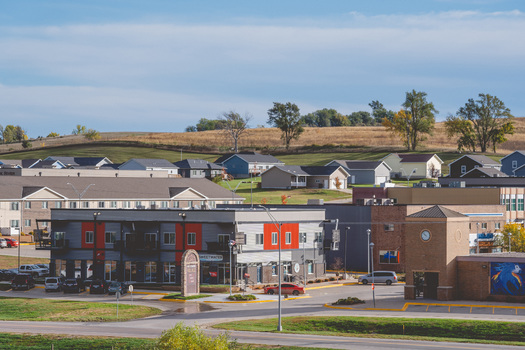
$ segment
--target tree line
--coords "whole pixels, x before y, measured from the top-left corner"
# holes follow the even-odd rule
[[[426,92],[412,90],[406,93],[405,98],[398,113],[387,109],[377,99],[369,103],[373,113],[363,111],[355,112],[345,116],[334,109],[322,109],[302,116],[297,105],[290,102],[284,103],[274,102],[273,107],[268,110],[268,124],[281,130],[281,137],[287,150],[292,140],[297,140],[304,131],[304,126],[317,127],[329,127],[362,125],[366,126],[381,125],[400,138],[408,151],[415,151],[428,136],[433,134],[435,127],[435,115],[439,113],[432,102],[428,101]],[[496,153],[497,146],[507,140],[506,136],[514,133],[513,115],[501,100],[489,94],[480,93],[477,100],[469,99],[464,106],[459,108],[455,115],[448,115],[445,122],[446,133],[450,138],[456,138],[459,151],[478,151],[485,152],[489,149]],[[186,128],[187,132],[211,130],[221,130],[230,136],[234,144],[234,151],[238,151],[238,142],[243,133],[248,129],[248,123],[252,117],[248,115],[242,116],[234,111],[230,111],[213,120],[204,118],[200,119],[196,126],[190,126]]]

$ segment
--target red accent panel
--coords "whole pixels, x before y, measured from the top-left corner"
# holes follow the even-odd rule
[[[281,249],[299,249],[299,223],[286,223],[281,225]],[[275,224],[271,223],[264,223],[264,250],[278,250],[278,244],[272,245],[272,232],[279,232]],[[286,232],[291,232],[291,244],[286,244]]]
[[[103,250],[105,247],[105,222],[97,222],[96,237],[97,246],[96,257],[97,261],[105,261],[105,251]],[[81,247],[87,249],[93,249],[93,243],[86,243],[86,232],[89,231],[94,232],[94,222],[83,222],[81,225]]]
[[[184,235],[186,244],[184,250],[193,249],[198,251],[202,250],[202,224],[196,223],[191,223],[185,224],[185,232],[183,232],[183,225],[178,223],[177,223],[175,227],[176,237],[176,249],[179,250],[183,245],[183,239]],[[188,245],[187,240],[187,232],[196,232],[196,245]],[[182,253],[176,253],[175,256],[177,262],[181,261]]]
[[[93,244],[91,243],[85,243],[86,241],[86,231],[94,231],[94,223],[92,222],[83,222],[81,228],[81,247],[84,248],[93,248]]]

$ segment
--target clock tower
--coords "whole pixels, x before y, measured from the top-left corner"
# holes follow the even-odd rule
[[[456,292],[456,255],[469,255],[469,217],[442,206],[436,205],[410,215],[406,217],[405,255],[406,271],[405,299],[416,299],[416,287],[421,280],[422,289],[424,297],[440,300],[451,300],[455,298]]]

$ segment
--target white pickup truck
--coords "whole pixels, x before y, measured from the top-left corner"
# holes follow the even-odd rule
[[[35,277],[40,277],[49,275],[49,270],[45,268],[43,268],[33,264],[27,264],[25,265],[20,265],[19,270],[20,273],[25,273],[30,274]]]

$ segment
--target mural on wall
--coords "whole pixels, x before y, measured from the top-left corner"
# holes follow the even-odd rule
[[[525,295],[525,287],[523,283],[525,280],[525,264],[513,263],[491,263],[491,294],[521,296]]]

